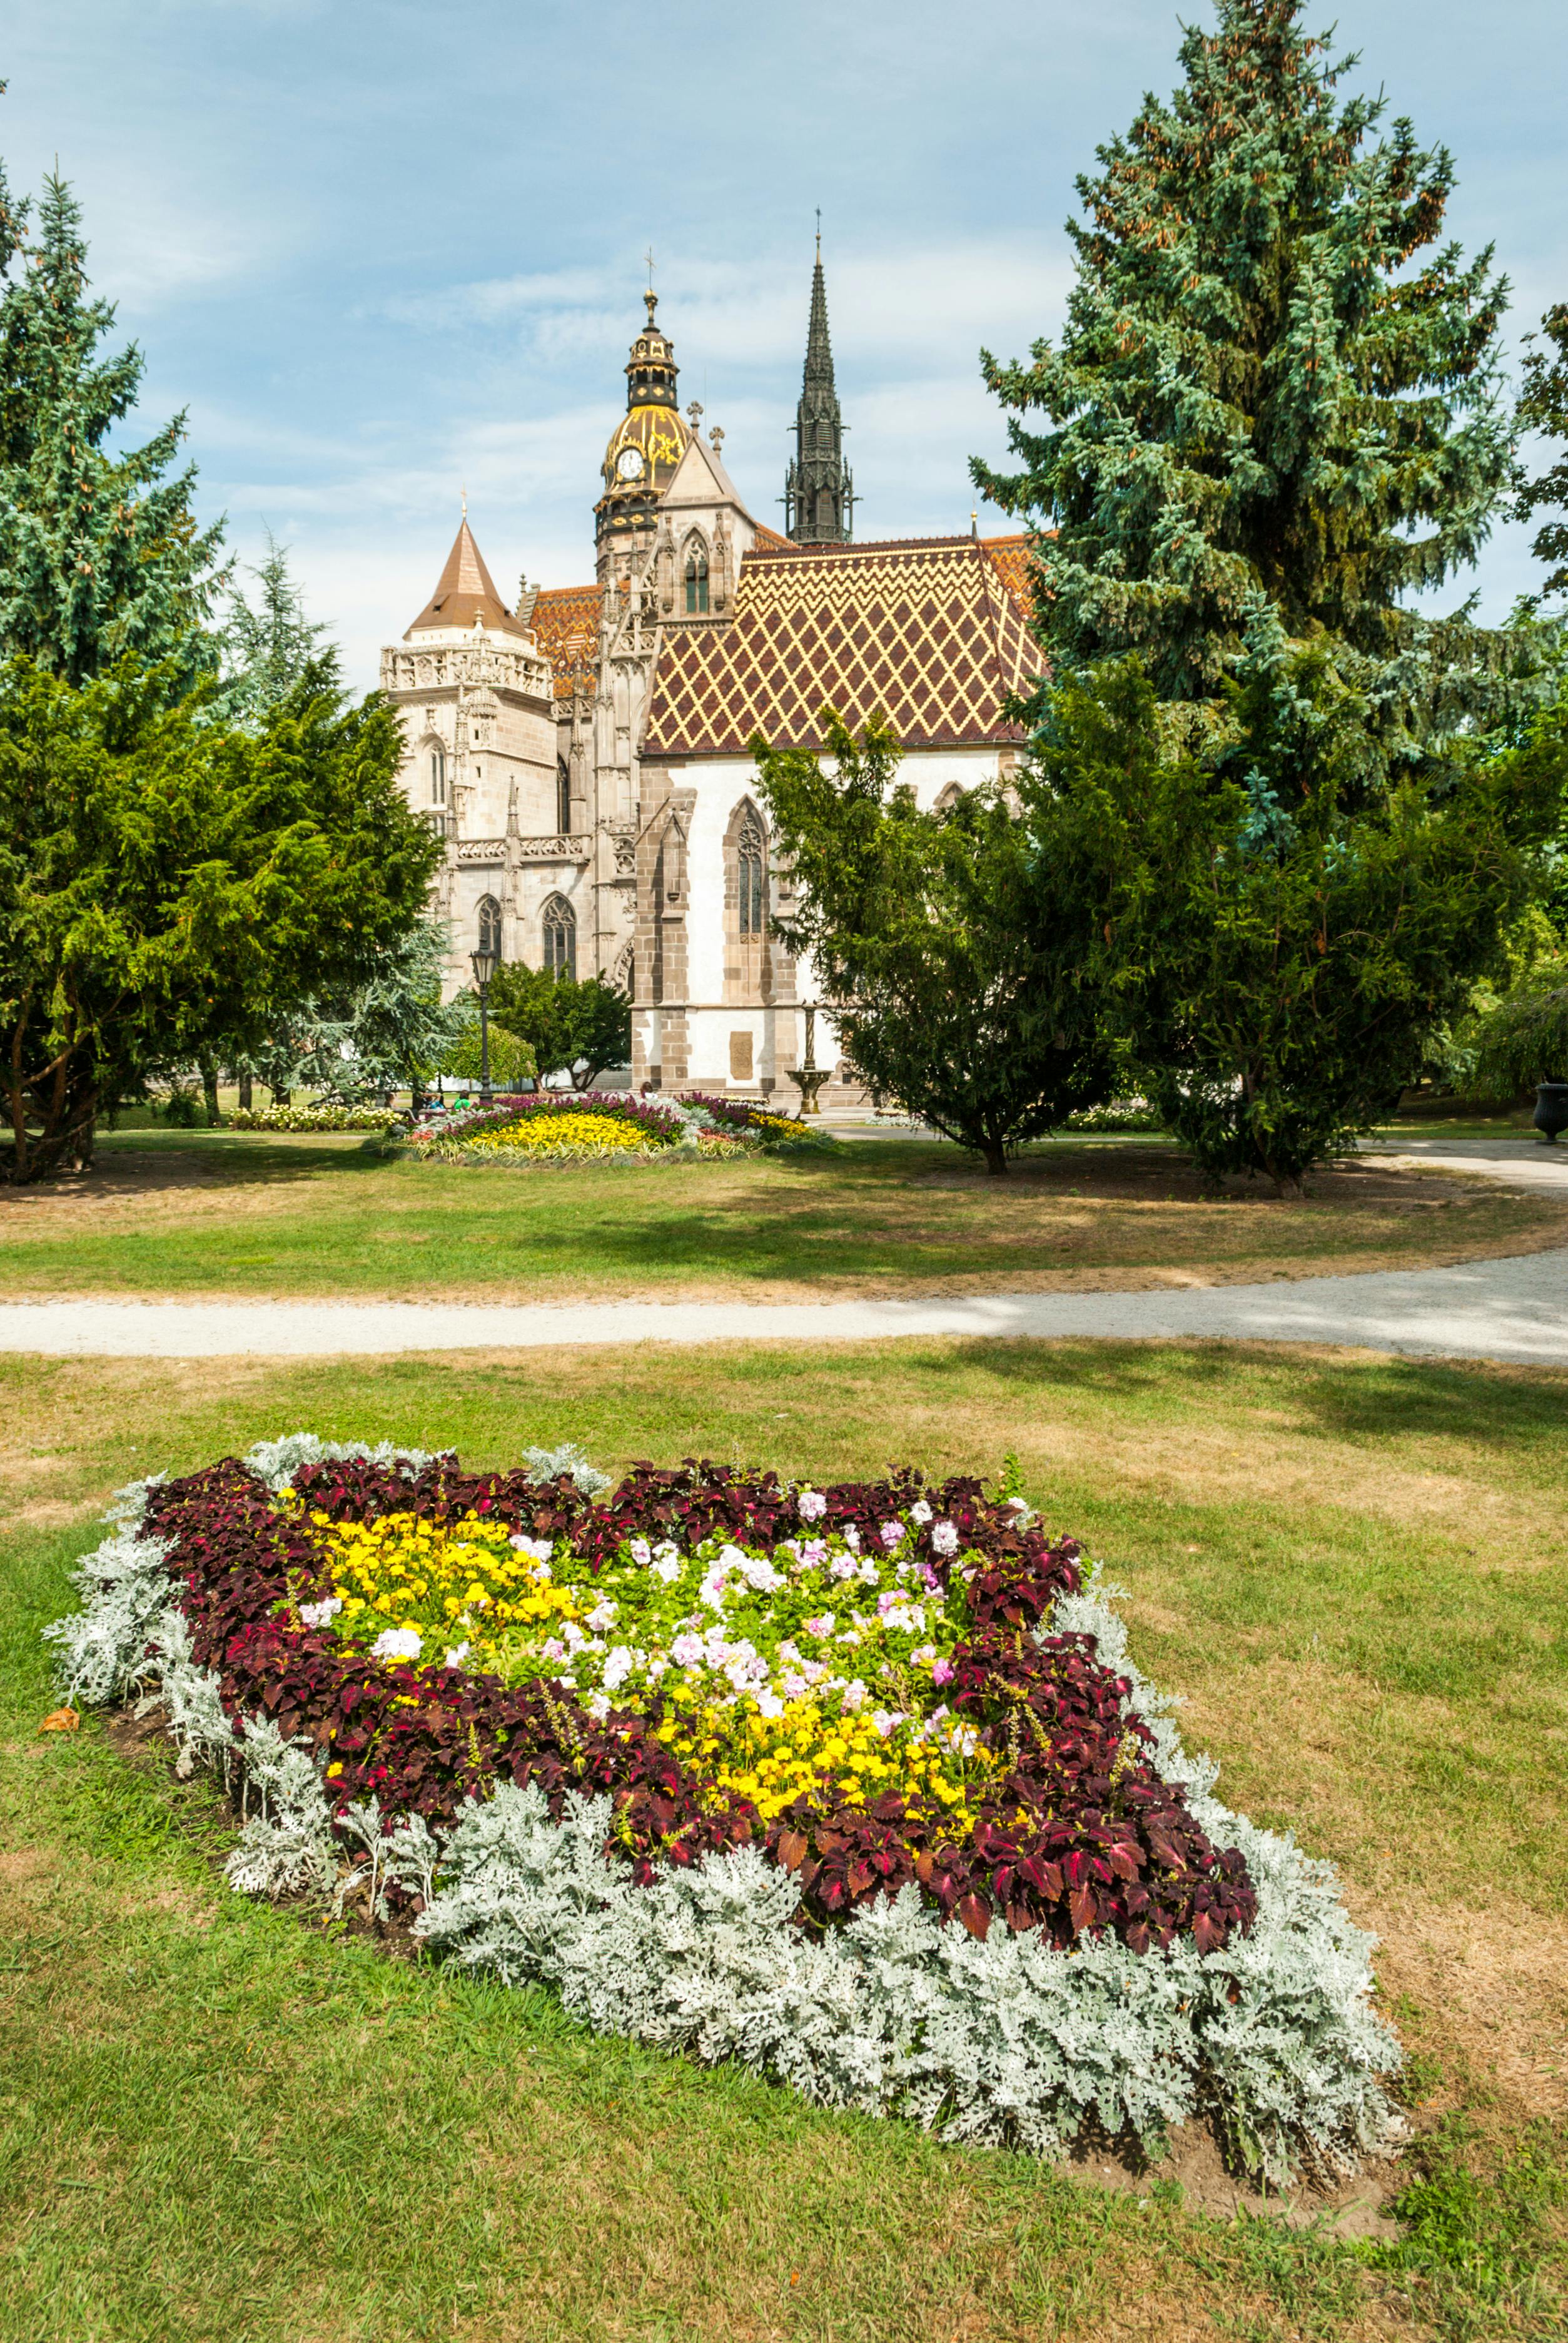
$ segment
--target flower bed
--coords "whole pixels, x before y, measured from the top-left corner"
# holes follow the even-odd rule
[[[236,1130],[300,1132],[343,1131],[388,1131],[397,1126],[400,1119],[395,1108],[349,1107],[308,1104],[304,1106],[276,1106],[260,1109],[236,1108],[226,1118],[229,1127]]]
[[[749,1102],[694,1091],[679,1093],[680,1105],[702,1111],[720,1133],[742,1136],[751,1135],[774,1145],[800,1143],[819,1144],[828,1135],[798,1117],[790,1117]]]
[[[300,1438],[133,1494],[134,1524],[83,1565],[86,1609],[54,1627],[73,1692],[106,1700],[156,1680],[180,1739],[256,1779],[266,1803],[230,1862],[236,1884],[275,1890],[341,1883],[346,1845],[362,1850],[372,1892],[403,1900],[429,1945],[466,1963],[548,1977],[593,2022],[763,2066],[820,2099],[904,2112],[955,2136],[1060,2148],[1090,2117],[1154,2142],[1164,2124],[1209,2105],[1251,2158],[1279,2177],[1303,2149],[1342,2160],[1388,2128],[1375,2075],[1398,2055],[1368,2007],[1367,1945],[1339,1910],[1327,1869],[1223,1810],[1127,1660],[1121,1631],[1069,1539],[1050,1543],[1022,1506],[965,1479],[929,1485],[917,1472],[819,1491],[709,1464],[638,1469],[613,1493],[567,1453],[507,1474],[464,1474],[454,1459],[330,1451]]]
[[[793,1143],[819,1144],[818,1135],[789,1118],[696,1094],[684,1098],[641,1098],[621,1093],[564,1093],[540,1091],[420,1124],[408,1136],[413,1151],[437,1160],[493,1164],[608,1160],[712,1159]]]

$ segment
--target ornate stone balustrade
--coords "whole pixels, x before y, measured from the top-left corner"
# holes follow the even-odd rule
[[[517,860],[536,863],[566,862],[586,864],[592,860],[593,836],[592,832],[555,836],[460,840],[456,848],[457,861],[461,865],[505,865],[509,849]]]

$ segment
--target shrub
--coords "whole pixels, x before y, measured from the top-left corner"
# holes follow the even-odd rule
[[[236,1109],[228,1118],[230,1127],[235,1130],[303,1132],[347,1131],[386,1131],[394,1129],[400,1119],[394,1109],[375,1107],[347,1107],[308,1104],[300,1106],[276,1106],[260,1109]]]

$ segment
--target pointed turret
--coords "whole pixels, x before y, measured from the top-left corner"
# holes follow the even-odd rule
[[[835,384],[819,231],[802,388],[795,423],[796,453],[788,468],[784,498],[787,534],[799,544],[848,542],[852,535],[853,478],[842,453],[843,425]]]
[[[406,632],[406,641],[417,632],[447,628],[469,629],[480,622],[487,630],[528,638],[528,630],[502,603],[469,527],[465,505],[460,527],[430,600]]]

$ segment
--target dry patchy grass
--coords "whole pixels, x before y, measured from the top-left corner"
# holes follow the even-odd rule
[[[1221,2229],[1166,2201],[1099,2192],[1010,2157],[951,2155],[896,2128],[812,2114],[781,2093],[582,2036],[549,2001],[402,1966],[213,1892],[210,1865],[227,1826],[200,1792],[126,1763],[94,1721],[70,1741],[33,1736],[45,1684],[32,1629],[64,1601],[62,1569],[107,1490],[136,1471],[185,1468],[303,1423],[338,1436],[394,1437],[498,1463],[529,1442],[577,1437],[606,1464],[700,1450],[824,1477],[913,1456],[940,1470],[990,1470],[1010,1449],[1054,1525],[1076,1530],[1124,1585],[1138,1661],[1189,1703],[1185,1730],[1221,1758],[1228,1796],[1341,1861],[1352,1909],[1382,1935],[1382,1985],[1421,2061],[1420,2125],[1462,2111],[1480,2170],[1502,2169],[1532,2122],[1562,2127],[1568,2050],[1568,1895],[1561,1856],[1567,1732],[1564,1377],[1291,1348],[945,1342],[516,1354],[348,1362],[0,1362],[0,1483],[11,1528],[4,1635],[12,1721],[0,1758],[13,1862],[0,1867],[0,1945],[8,1946],[5,2184],[12,2269],[0,2337],[56,2333],[81,2343],[467,2336],[475,2343],[735,2336],[869,2343],[1002,2338],[1543,2336],[1555,2318],[1523,2286],[1370,2271],[1342,2247],[1253,2224]],[[1554,2268],[1549,2223],[1518,2254]]]
[[[1436,1265],[1568,1243],[1568,1198],[1507,1189],[1494,1181],[1362,1159],[1319,1174],[1303,1202],[1248,1190],[1214,1198],[1175,1148],[1153,1144],[1053,1145],[1027,1153],[1004,1181],[990,1180],[950,1148],[917,1141],[844,1141],[829,1154],[725,1165],[588,1166],[474,1169],[387,1159],[374,1142],[218,1133],[173,1134],[156,1149],[139,1132],[105,1142],[96,1170],[62,1187],[0,1192],[0,1263],[14,1298],[74,1292],[420,1298],[434,1291],[499,1301],[668,1293],[684,1298],[811,1299],[820,1295],[1131,1290]]]

